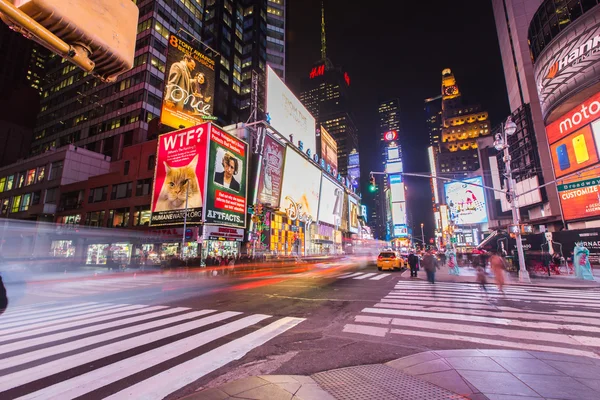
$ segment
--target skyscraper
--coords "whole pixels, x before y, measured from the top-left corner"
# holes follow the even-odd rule
[[[321,35],[321,57],[313,66],[307,77],[302,81],[302,89],[299,97],[301,101],[316,119],[318,125],[324,126],[337,142],[338,152],[338,172],[347,177],[348,167],[348,156],[354,150],[358,150],[358,134],[356,126],[350,112],[350,87],[351,81],[349,75],[340,67],[335,67],[327,57],[326,50],[324,8],[322,8]]]
[[[147,140],[148,136],[159,132],[158,117],[160,113],[164,89],[166,57],[170,33],[177,33],[214,57],[216,61],[215,75],[214,112],[219,124],[225,125],[246,120],[250,114],[252,71],[264,76],[267,63],[267,54],[272,54],[271,62],[276,70],[284,74],[285,59],[275,57],[285,53],[285,2],[281,0],[208,0],[204,2],[169,2],[150,0],[137,3],[140,9],[137,42],[133,69],[119,77],[115,83],[102,83],[57,57],[53,61],[44,90],[41,110],[35,131],[33,153],[38,154],[47,149],[72,143],[117,159],[121,157],[123,147]]]
[[[401,139],[400,107],[398,97],[387,101],[380,102],[378,107],[379,127],[380,144],[382,157],[382,163],[385,164],[386,157],[385,150],[390,141],[396,141],[402,154]]]
[[[429,145],[437,149],[439,148],[439,146],[442,128],[442,96],[440,95],[432,98],[425,99],[425,110],[426,120],[429,138]]]
[[[533,67],[528,40],[528,31],[529,25],[542,0],[492,0],[493,8],[508,94],[511,113],[517,119],[524,119],[520,116],[524,111],[528,114],[525,119],[531,121],[532,127],[526,132],[528,137],[523,137],[523,133],[519,131],[514,136],[520,138],[511,143],[511,156],[513,160],[521,160],[526,158],[539,159],[539,163],[546,166],[552,164],[545,127],[535,81]],[[551,184],[541,189],[546,195],[546,206],[538,204],[530,214],[548,218],[558,221],[562,219],[557,189],[555,184]],[[542,168],[537,171],[537,182],[541,185],[545,182],[551,182],[555,179],[551,168]],[[515,180],[519,183],[526,179],[533,179],[536,172],[529,168],[529,174],[515,175]],[[532,153],[520,148],[519,143],[533,143],[535,151]],[[519,166],[514,164],[513,168],[518,171]],[[562,17],[557,11],[558,18]]]

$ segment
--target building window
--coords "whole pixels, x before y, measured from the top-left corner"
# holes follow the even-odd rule
[[[38,167],[37,172],[37,182],[39,183],[43,181],[45,177],[45,171],[46,167],[44,166],[40,166],[42,167]]]
[[[9,204],[9,200],[8,198],[1,201],[0,202],[0,215],[6,215],[8,214]]]
[[[54,187],[56,188],[50,188],[46,190],[45,201],[45,203],[50,204],[56,204],[58,189],[58,188]]]
[[[26,194],[22,196],[22,199],[20,207],[20,211],[27,211],[29,207],[31,199],[31,194]]]
[[[155,166],[155,162],[156,156],[153,154],[151,154],[148,158],[147,169],[150,170],[154,170]]]
[[[16,187],[18,188],[22,188],[24,186],[26,173],[25,171],[18,173],[17,183]]]
[[[85,225],[88,226],[97,227],[101,227],[103,224],[105,215],[105,211],[103,209],[102,211],[98,211],[92,212],[86,214]]]
[[[127,198],[131,197],[132,189],[132,182],[127,182],[129,183],[124,183],[112,186],[111,196],[111,200],[113,200]]]
[[[89,194],[88,203],[95,203],[99,202],[106,201],[108,192],[108,186],[102,186],[104,187],[99,187],[91,189]]]
[[[41,197],[41,191],[37,191],[32,193],[31,204],[32,205],[37,205],[40,203]]]
[[[34,169],[27,170],[26,180],[25,181],[25,186],[28,186],[35,183],[36,171],[35,167]]]
[[[133,225],[136,226],[148,226],[150,222],[151,216],[150,206],[146,206],[140,206],[135,208],[135,211]]]
[[[51,167],[49,180],[53,180],[58,179],[62,176],[63,166],[63,161],[58,161],[51,164]]]
[[[120,208],[118,209],[114,209],[109,211],[108,219],[107,223],[107,227],[127,227],[129,224],[129,208]]]
[[[130,167],[130,161],[125,161],[124,164],[124,175],[128,175]]]
[[[152,178],[142,180],[138,180],[136,184],[136,196],[141,196],[148,195],[151,193],[152,187]]]
[[[2,177],[1,179],[0,177],[0,193],[4,192],[5,190],[6,182],[7,178],[6,177]]]
[[[19,212],[19,209],[21,201],[21,197],[20,195],[18,196],[14,196],[12,200],[12,202],[11,213],[15,213]]]

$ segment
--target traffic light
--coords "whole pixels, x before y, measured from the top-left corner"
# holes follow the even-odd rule
[[[14,30],[18,31],[57,54],[104,81],[110,82],[115,81],[118,76],[132,68],[136,41],[139,10],[136,4],[130,0],[95,0],[91,1],[53,0],[0,0],[0,18]]]
[[[263,213],[263,205],[259,203],[260,204],[256,204],[255,208],[257,216],[258,215],[262,215]]]
[[[375,192],[377,189],[375,178],[372,174],[370,177],[370,186],[369,188],[370,192]]]

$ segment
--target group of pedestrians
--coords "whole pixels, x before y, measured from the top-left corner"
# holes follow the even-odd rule
[[[408,257],[408,262],[411,274],[411,278],[416,277],[419,266],[425,270],[428,282],[434,285],[436,271],[440,269],[440,261],[436,256],[433,250],[425,251],[421,259],[412,251]],[[504,271],[506,270],[507,264],[506,260],[499,254],[493,253],[489,258],[490,268],[494,276],[495,282],[500,292],[504,295],[505,275]],[[476,268],[476,279],[483,290],[487,292],[487,281],[486,264],[488,260],[482,257],[479,264]]]

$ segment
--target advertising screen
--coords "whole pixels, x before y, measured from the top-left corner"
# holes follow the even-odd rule
[[[257,202],[265,204],[269,202],[272,206],[277,207],[280,201],[280,196],[284,162],[284,146],[268,135],[264,137],[264,147],[262,161],[260,168],[259,178],[257,192]]]
[[[582,128],[574,132],[562,139],[551,145],[551,152],[556,178],[561,177],[593,165],[599,162],[598,153],[590,125],[587,125]]]
[[[336,226],[341,226],[342,219],[344,189],[327,176],[328,175],[322,174],[321,187],[319,205],[319,221],[327,223]]]
[[[337,153],[337,143],[333,137],[327,132],[322,125],[320,128],[320,134],[321,152],[320,156],[325,162],[327,164],[331,165],[332,169],[337,170],[338,166]]]
[[[165,90],[161,113],[161,123],[174,128],[185,128],[201,124],[213,114],[214,91],[215,85],[215,61],[191,44],[175,34],[171,34],[169,38],[169,44],[167,56],[165,80]]]
[[[450,217],[458,225],[466,225],[484,223],[488,221],[484,191],[482,187],[472,184],[483,185],[483,181],[482,177],[476,177],[463,180],[462,182],[445,183],[446,203],[449,207]]]
[[[296,151],[289,145],[286,149],[286,153],[284,166],[283,181],[279,207],[284,210],[291,216],[304,220],[309,217],[313,221],[317,221],[320,195],[321,177],[321,172],[319,168]]]
[[[397,147],[388,147],[387,150],[387,160],[396,160],[400,158],[399,148]]]
[[[360,176],[360,167],[358,166],[348,167],[348,177],[350,180],[353,187],[356,188],[359,186]]]
[[[401,202],[405,201],[405,187],[400,175],[390,175],[390,184],[391,198],[392,202]]]
[[[247,208],[246,196],[247,190],[247,143],[227,133],[211,124],[209,152],[207,167],[207,185],[205,215],[205,223],[210,224],[216,224],[234,227],[245,228],[245,224]]]
[[[278,131],[287,138],[289,135],[293,135],[294,144],[297,145],[298,141],[302,141],[304,145],[304,150],[310,149],[314,153],[316,150],[315,118],[309,112],[287,87],[278,75],[269,67],[267,67],[267,73],[266,108],[271,120],[271,125]]]
[[[392,216],[392,221],[394,225],[402,225],[406,224],[406,203],[404,202],[393,202],[392,204],[391,202]]]
[[[210,126],[209,122],[195,127],[172,132],[159,136],[158,140],[153,187],[151,218],[151,226],[183,224],[187,197],[187,224],[197,224],[202,222],[202,213],[205,185],[207,146]]]
[[[360,161],[359,154],[358,152],[354,152],[348,155],[348,166],[358,166],[360,165]]]
[[[600,177],[600,167],[582,173],[581,177],[577,176],[562,182],[564,183],[557,186],[565,220],[570,220],[594,217],[600,216]]]
[[[359,224],[358,217],[360,214],[358,202],[353,196],[348,196],[348,200],[349,226],[349,231],[353,233],[359,233]]]
[[[408,229],[407,225],[403,224],[401,225],[394,225],[394,237],[407,237],[408,235]]]
[[[403,164],[400,160],[395,162],[388,162],[386,165],[386,171],[388,174],[401,173],[403,172]]]

